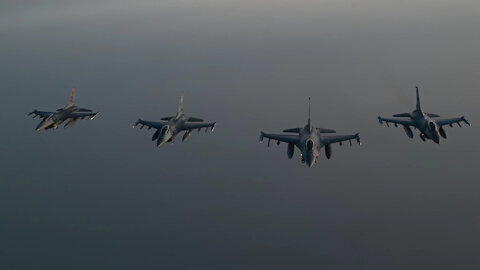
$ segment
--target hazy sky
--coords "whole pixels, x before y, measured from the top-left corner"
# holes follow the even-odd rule
[[[0,88],[2,92],[0,122],[0,269],[459,269],[480,269],[479,161],[480,91],[480,1],[395,1],[373,0],[289,1],[283,0],[179,1],[24,1],[0,0]],[[307,96],[312,96],[312,120],[315,126],[335,129],[344,135],[360,132],[364,146],[334,147],[331,161],[322,156],[312,169],[300,163],[298,151],[292,160],[287,159],[286,145],[268,147],[257,142],[260,130],[271,132],[302,126],[307,122]],[[424,110],[446,117],[467,116],[473,127],[447,129],[449,138],[439,144],[408,139],[403,130],[379,126],[375,116],[412,111],[415,85],[419,85]],[[218,123],[215,133],[195,133],[185,144],[179,142],[156,149],[150,139],[154,132],[130,128],[139,116],[152,121],[175,113],[180,94],[185,93],[185,113]],[[52,110],[65,106],[71,87],[77,87],[77,105],[101,111],[96,120],[79,122],[74,128],[34,133],[38,121],[24,116],[33,109]]]

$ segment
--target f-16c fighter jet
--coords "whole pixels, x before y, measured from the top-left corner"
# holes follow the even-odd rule
[[[416,89],[416,94],[417,100],[416,109],[410,113],[402,113],[393,115],[393,117],[403,118],[405,119],[384,118],[379,116],[378,120],[380,124],[386,123],[387,127],[391,122],[397,127],[398,125],[402,125],[408,137],[413,139],[413,133],[410,127],[420,130],[420,138],[424,141],[431,140],[438,144],[440,143],[440,136],[446,139],[447,135],[443,127],[448,124],[452,128],[454,123],[461,127],[460,123],[463,122],[470,126],[470,124],[464,116],[458,118],[444,119],[440,119],[432,120],[441,116],[436,114],[424,112],[420,105],[419,91],[417,86]]]
[[[311,124],[310,113],[310,97],[309,99],[309,113],[307,125],[302,128],[292,128],[283,130],[283,132],[290,133],[296,133],[295,135],[277,134],[270,134],[261,132],[260,139],[261,143],[265,137],[268,139],[268,146],[270,146],[270,140],[277,141],[277,146],[282,142],[288,143],[287,152],[288,158],[292,159],[295,150],[295,146],[300,150],[302,163],[306,163],[307,166],[312,167],[319,156],[319,151],[323,146],[325,149],[326,158],[330,159],[332,154],[332,144],[337,143],[341,144],[345,141],[349,141],[351,146],[351,140],[354,139],[361,145],[359,134],[351,135],[323,135],[326,133],[336,133],[336,131],[334,130],[322,128],[316,128]]]
[[[34,110],[27,115],[33,115],[33,119],[39,116],[42,120],[36,128],[36,131],[39,131],[49,129],[57,129],[63,122],[68,120],[64,127],[67,128],[72,126],[80,119],[86,119],[91,120],[95,118],[98,114],[98,112],[93,113],[91,109],[80,108],[76,106],[74,101],[75,97],[76,88],[73,88],[67,105],[63,108],[57,110],[53,112],[45,111],[40,111]]]
[[[194,129],[199,131],[203,128],[205,128],[205,132],[209,129],[213,132],[217,122],[209,123],[201,123],[204,121],[202,119],[194,117],[187,117],[183,112],[183,96],[182,94],[178,108],[177,114],[173,116],[161,118],[162,121],[145,121],[140,119],[133,125],[134,129],[137,125],[141,125],[141,129],[146,126],[150,129],[152,128],[157,129],[152,138],[152,142],[156,140],[156,145],[160,146],[168,142],[174,142],[176,135],[183,131],[184,131],[182,142],[186,140],[191,134]]]

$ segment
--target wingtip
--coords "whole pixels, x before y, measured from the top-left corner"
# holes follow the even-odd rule
[[[96,112],[95,114],[88,118],[88,120],[92,120],[98,116],[99,112]]]
[[[134,128],[140,123],[141,119],[139,117],[137,121],[136,121],[132,127],[133,128]]]
[[[355,136],[356,139],[358,144],[361,145],[362,145],[361,139],[360,138],[359,133],[356,133]]]

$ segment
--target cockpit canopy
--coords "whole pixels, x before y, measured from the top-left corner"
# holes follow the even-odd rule
[[[47,121],[53,119],[54,113],[52,113],[48,115],[45,119]]]
[[[169,126],[168,125],[164,125],[166,126],[163,126],[160,132],[161,136],[162,135],[166,134],[169,130]]]
[[[314,144],[313,140],[309,139],[308,141],[307,139],[306,146],[309,151],[311,151],[313,149],[314,145]]]

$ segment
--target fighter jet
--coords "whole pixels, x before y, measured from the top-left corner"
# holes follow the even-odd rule
[[[411,126],[420,131],[420,137],[422,141],[431,140],[438,144],[440,143],[440,136],[446,139],[447,135],[443,127],[448,124],[451,128],[455,123],[461,127],[460,123],[463,122],[470,126],[470,124],[464,116],[458,118],[444,119],[438,119],[434,120],[431,118],[437,118],[441,116],[433,113],[427,113],[423,111],[420,105],[419,91],[417,86],[416,88],[416,96],[417,100],[416,109],[411,113],[402,113],[393,115],[393,117],[400,118],[405,118],[403,119],[398,119],[378,117],[378,120],[381,125],[384,121],[388,127],[389,123],[393,123],[395,127],[402,125],[408,137],[413,138],[413,133],[410,127]]]
[[[54,112],[43,111],[39,111],[35,110],[29,113],[28,116],[33,115],[33,118],[40,117],[42,120],[36,128],[36,131],[51,129],[56,129],[65,121],[69,120],[64,127],[66,128],[71,127],[80,119],[86,119],[91,120],[95,118],[98,114],[98,112],[93,113],[91,109],[80,108],[76,106],[74,101],[75,97],[76,88],[73,88],[67,105],[64,108],[58,109]]]
[[[337,143],[341,146],[344,141],[349,141],[351,146],[352,144],[351,140],[354,139],[361,145],[359,134],[351,135],[322,135],[326,133],[336,133],[335,130],[323,128],[316,128],[311,124],[310,111],[310,97],[309,100],[308,123],[302,128],[293,128],[282,130],[286,133],[296,133],[295,135],[279,134],[269,134],[262,131],[260,135],[260,142],[262,142],[264,138],[268,138],[268,146],[270,146],[270,140],[276,140],[278,145],[282,142],[288,143],[287,152],[289,160],[293,157],[295,146],[301,151],[301,162],[306,164],[308,167],[312,167],[319,157],[319,151],[324,146],[327,159],[330,159],[332,154],[332,144]]]
[[[213,132],[217,122],[211,123],[199,123],[204,121],[200,118],[194,117],[187,117],[183,112],[183,95],[182,95],[179,103],[178,110],[175,116],[161,118],[162,121],[145,121],[140,119],[134,124],[133,129],[138,125],[141,125],[141,129],[146,126],[150,129],[152,128],[157,129],[152,138],[152,142],[156,140],[156,144],[158,147],[168,142],[174,142],[176,135],[184,131],[182,142],[186,140],[191,134],[192,130],[197,130],[200,132],[201,128],[205,128],[205,132],[209,129]]]

